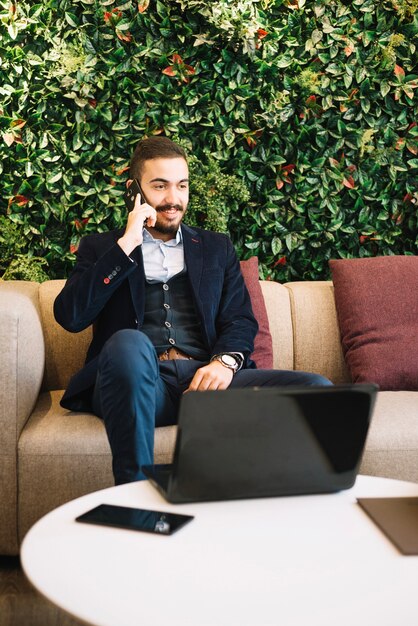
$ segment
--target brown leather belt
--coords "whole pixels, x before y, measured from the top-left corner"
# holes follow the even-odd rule
[[[189,360],[193,358],[177,349],[172,347],[172,348],[168,349],[159,355],[158,354],[158,359],[161,361],[181,359],[185,360]]]

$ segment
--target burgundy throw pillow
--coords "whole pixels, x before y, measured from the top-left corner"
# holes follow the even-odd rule
[[[381,390],[418,390],[418,256],[388,256],[371,258],[331,260],[329,264],[334,285],[335,299],[343,350],[353,382],[373,382],[378,384]]]
[[[269,327],[267,312],[259,280],[258,262],[258,258],[254,256],[249,259],[240,262],[241,270],[246,286],[249,292],[254,315],[259,325],[259,329],[254,342],[254,351],[251,358],[255,361],[258,369],[273,369],[273,352],[272,339]]]

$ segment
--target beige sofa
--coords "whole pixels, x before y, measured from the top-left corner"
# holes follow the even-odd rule
[[[91,414],[67,412],[58,405],[61,395],[71,375],[82,365],[91,334],[90,329],[76,335],[66,332],[56,324],[52,312],[52,302],[64,283],[57,280],[40,284],[21,281],[0,283],[0,342],[1,364],[0,391],[0,554],[17,554],[24,535],[35,521],[50,510],[66,501],[113,484],[110,451],[102,421]],[[284,285],[266,281],[262,284],[274,345],[274,366],[278,368],[313,371],[324,375],[336,383],[348,382],[349,378],[341,351],[332,282],[295,282]],[[362,473],[418,481],[418,394],[414,392],[379,392],[361,469]],[[168,462],[171,457],[175,436],[175,427],[157,428],[155,442],[155,462]]]

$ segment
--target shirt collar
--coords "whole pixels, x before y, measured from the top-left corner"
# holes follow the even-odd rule
[[[183,237],[181,227],[180,225],[176,234],[176,238],[165,242],[159,239],[155,239],[149,232],[146,228],[143,228],[143,241],[146,243],[158,243],[158,244],[162,243],[168,246],[173,247],[183,242]]]

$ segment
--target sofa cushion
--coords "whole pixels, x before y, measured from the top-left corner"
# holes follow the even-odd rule
[[[418,405],[417,392],[411,391],[380,391],[377,395],[376,404],[374,409],[365,449],[359,473],[416,482],[418,474]]]
[[[241,261],[240,264],[245,283],[249,292],[251,300],[254,315],[259,325],[259,329],[254,342],[254,351],[252,354],[252,358],[259,369],[273,369],[273,350],[271,333],[270,332],[267,312],[259,279],[258,262],[258,258],[254,256],[247,260]]]
[[[18,467],[19,529],[20,542],[29,528],[41,517],[54,508],[70,500],[90,492],[112,486],[114,482],[112,473],[111,452],[103,421],[91,413],[70,412],[62,408],[59,403],[62,396],[62,389],[40,394],[37,404],[20,438],[18,447],[19,459]],[[160,464],[171,463],[177,429],[175,425],[155,428],[154,462]]]
[[[353,382],[373,382],[378,384],[382,390],[418,390],[418,334],[417,330],[418,310],[418,257],[410,256],[389,256],[372,258],[333,260],[329,262],[334,284],[336,305],[344,354]]]

